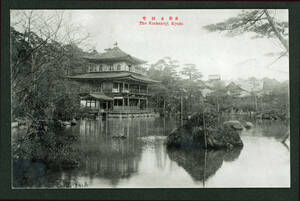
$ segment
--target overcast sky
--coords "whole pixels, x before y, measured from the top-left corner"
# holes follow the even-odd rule
[[[279,56],[263,56],[268,53],[284,51],[278,40],[266,39],[251,39],[251,34],[246,34],[235,37],[227,37],[222,33],[210,33],[203,29],[202,27],[208,24],[220,22],[230,17],[236,16],[242,10],[202,10],[193,10],[78,10],[66,11],[71,23],[82,26],[82,31],[90,32],[91,36],[89,44],[95,48],[98,52],[103,52],[105,48],[111,48],[116,41],[122,50],[134,56],[147,61],[151,64],[164,57],[168,56],[179,61],[181,64],[190,63],[196,64],[206,79],[209,74],[220,74],[223,79],[227,79],[246,78],[252,76],[260,78],[265,77],[275,78],[279,80],[284,80],[288,79],[288,58],[286,57],[279,60],[270,66],[270,64]],[[183,22],[182,26],[139,25],[139,21],[143,21],[143,17],[147,17],[146,21],[149,21],[151,17],[162,18],[160,17],[169,18],[169,16],[178,17],[178,22]],[[288,10],[276,10],[276,18],[283,20],[288,21]]]

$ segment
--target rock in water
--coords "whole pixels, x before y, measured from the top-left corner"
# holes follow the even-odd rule
[[[77,123],[76,119],[74,119],[71,121],[71,125],[76,125]]]
[[[179,148],[181,145],[181,139],[182,139],[180,135],[176,135],[176,133],[171,133],[167,138],[167,147],[174,147]]]
[[[65,126],[70,126],[71,124],[72,123],[68,121],[64,121],[63,124]]]
[[[242,147],[243,145],[243,143],[240,137],[240,131],[232,128],[225,127],[221,127],[217,129],[212,131],[207,134],[207,147],[209,148],[216,149],[220,149],[227,148],[231,149],[234,147]]]
[[[223,123],[223,126],[226,128],[231,128],[235,130],[243,130],[244,127],[243,126],[239,121],[235,120],[230,120],[232,121],[227,121]]]
[[[250,122],[246,121],[245,121],[241,121],[241,123],[246,129],[250,129],[251,128],[255,126]]]
[[[212,149],[231,149],[235,147],[242,147],[243,143],[240,137],[240,131],[244,128],[239,121],[228,121],[223,123],[225,124],[218,126],[215,124],[210,124],[210,126],[204,131],[201,118],[201,115],[198,115],[197,121],[189,121],[181,127],[171,132],[167,139],[166,144],[168,148],[174,147],[175,148],[181,148],[188,147],[186,148],[194,147],[198,147]],[[204,143],[206,139],[206,144]]]

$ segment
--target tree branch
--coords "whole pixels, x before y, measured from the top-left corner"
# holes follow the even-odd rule
[[[269,14],[267,10],[268,9],[264,9],[264,12],[267,18],[267,19],[271,26],[273,31],[282,44],[285,48],[288,53],[289,51],[289,47],[288,43],[282,36],[275,25],[274,21],[273,20]]]

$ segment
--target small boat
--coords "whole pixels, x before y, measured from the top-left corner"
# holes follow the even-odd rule
[[[119,139],[124,139],[128,138],[124,135],[115,135],[113,136],[112,137],[112,138]]]

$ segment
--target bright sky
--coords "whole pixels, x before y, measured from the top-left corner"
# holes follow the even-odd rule
[[[105,48],[111,48],[116,41],[120,48],[131,55],[147,61],[151,64],[164,57],[168,56],[178,61],[182,64],[189,63],[194,63],[204,75],[205,80],[209,74],[220,74],[222,79],[228,79],[245,78],[253,76],[259,78],[266,77],[275,78],[279,80],[288,80],[288,57],[282,58],[270,66],[270,64],[279,56],[263,56],[268,53],[284,51],[281,45],[277,40],[269,39],[251,39],[251,34],[247,34],[231,38],[227,37],[222,33],[210,33],[203,29],[202,27],[208,24],[220,22],[230,17],[236,16],[242,10],[225,10],[221,9],[215,10],[204,10],[200,9],[186,10],[180,10],[72,10],[65,11],[72,23],[82,27],[81,31],[86,31],[91,34],[90,43],[98,52],[103,52]],[[139,21],[143,21],[144,15],[148,22],[151,17],[162,18],[160,17],[168,18],[169,16],[178,17],[178,22],[183,22],[182,26],[139,25]],[[288,20],[288,10],[276,10],[276,17],[286,21]]]

